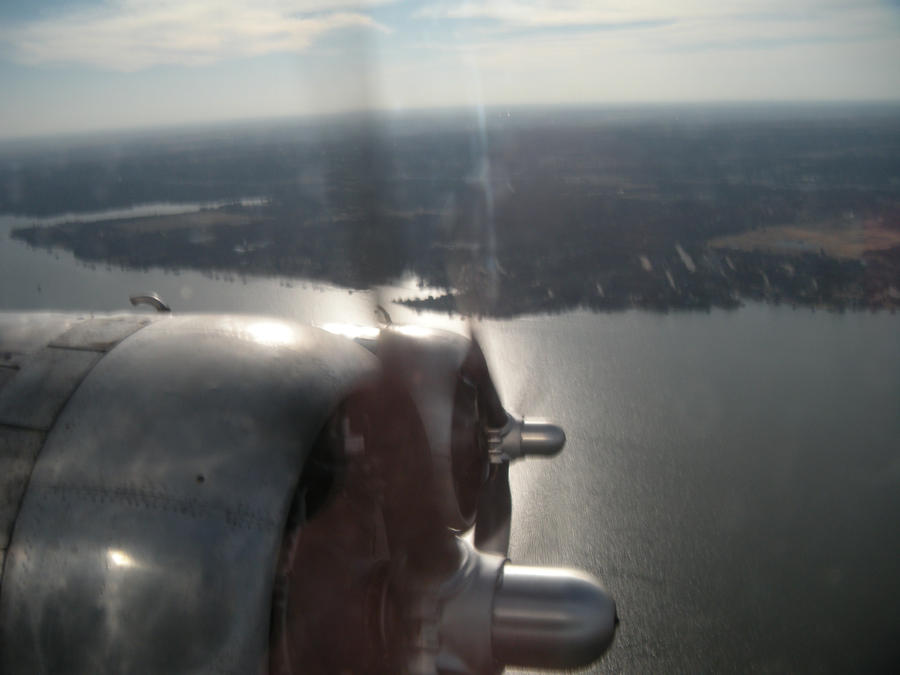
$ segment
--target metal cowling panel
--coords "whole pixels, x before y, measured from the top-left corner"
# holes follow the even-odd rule
[[[0,312],[0,594],[2,590],[3,563],[25,490],[47,431],[53,426],[59,413],[83,379],[104,353],[151,321],[148,317],[134,314],[90,317],[69,314]]]
[[[0,556],[4,555],[8,547],[12,529],[26,485],[39,450],[44,440],[44,433],[35,430],[11,428],[0,425]]]
[[[47,347],[24,359],[16,374],[0,389],[0,424],[16,427],[48,431],[53,425],[63,407],[87,374],[101,360],[102,354],[97,352]]]
[[[359,345],[315,329],[267,319],[178,316],[156,321],[115,347],[88,374],[56,420],[35,465],[7,555],[3,592],[0,596],[0,672],[7,673],[252,673],[266,670],[272,583],[286,515],[303,462],[328,414],[345,394],[376,369],[376,359]]]
[[[75,325],[88,320],[88,316],[78,314],[43,312],[17,312],[1,311],[0,316],[0,364],[12,361],[18,356],[34,352],[46,346],[55,338]]]

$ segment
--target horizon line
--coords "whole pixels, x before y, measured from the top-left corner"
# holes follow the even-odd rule
[[[218,127],[232,127],[284,123],[314,123],[332,119],[349,119],[362,116],[388,117],[393,116],[474,113],[480,110],[501,111],[550,109],[567,110],[603,110],[683,108],[730,108],[801,107],[816,108],[839,107],[900,107],[900,98],[866,99],[720,99],[611,101],[595,102],[493,103],[480,106],[466,104],[400,108],[381,107],[346,109],[324,112],[307,112],[241,117],[226,117],[145,124],[98,127],[29,133],[7,136],[0,134],[0,145],[47,141],[80,141],[97,140],[103,136],[133,136],[150,135],[161,132],[200,130]]]

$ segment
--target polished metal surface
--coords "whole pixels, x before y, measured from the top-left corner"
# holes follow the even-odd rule
[[[565,432],[560,426],[541,420],[534,420],[526,418],[522,421],[521,434],[521,453],[523,457],[534,456],[540,456],[549,457],[558,454],[564,447],[566,440]]]
[[[155,317],[127,315],[99,316],[93,317],[85,321],[78,322],[56,337],[48,345],[52,347],[104,352],[110,349],[122,340],[151,322]]]
[[[145,304],[154,308],[159,312],[171,312],[171,308],[164,302],[158,294],[154,293],[131,296],[129,299],[132,305],[136,306],[140,304]]]
[[[616,623],[615,603],[598,582],[587,574],[570,570],[529,567],[506,564],[493,603],[492,640],[494,659],[506,665],[559,669],[586,666],[599,657],[610,645],[614,636]]]
[[[611,645],[616,625],[616,604],[598,582],[588,575],[574,570],[518,566],[508,563],[504,556],[480,553],[460,538],[457,542],[459,558],[458,567],[434,588],[425,585],[420,588],[411,615],[421,620],[420,636],[412,643],[418,647],[411,672],[469,675],[500,672],[506,666],[557,669],[583,667],[596,659]]]
[[[220,316],[165,316],[127,338],[106,355],[69,349],[48,349],[100,359],[73,394],[46,437],[26,492],[6,557],[0,600],[0,673],[252,673],[265,671],[273,579],[286,514],[303,462],[324,421],[342,396],[376,370],[376,359],[357,344],[315,329],[268,319]]]
[[[22,359],[17,372],[0,390],[0,424],[40,430],[49,430],[60,411],[81,381],[100,359],[102,354],[98,352],[47,347]]]
[[[151,317],[130,314],[89,317],[69,315],[36,313],[32,314],[0,314],[0,352],[2,376],[0,382],[0,424],[48,431],[57,415],[82,380],[104,353],[151,321]]]
[[[26,485],[39,450],[44,440],[44,434],[37,431],[0,426],[0,552],[7,549],[12,529]],[[2,584],[2,567],[0,567],[0,584]]]
[[[146,318],[132,315],[93,317],[47,313],[1,313],[0,318],[0,551],[5,556],[23,497],[47,431],[52,427],[58,414],[83,379],[100,358],[101,354],[149,322]],[[0,590],[2,590],[3,569],[0,565]]]
[[[87,320],[88,316],[81,314],[75,314],[40,312],[0,312],[0,360],[11,360],[13,356],[33,353],[45,347],[55,338],[76,324]]]
[[[492,652],[491,629],[494,594],[500,580],[505,560],[504,556],[484,554],[476,551],[460,539],[459,546],[462,553],[461,564],[456,573],[443,583],[439,591],[439,623],[440,647],[437,657],[438,673],[468,673],[487,674],[500,671]]]
[[[506,423],[501,427],[487,430],[488,449],[492,463],[498,464],[512,461],[530,456],[552,456],[558,454],[564,446],[566,441],[565,433],[561,427],[542,420],[520,419],[513,414],[507,413]]]

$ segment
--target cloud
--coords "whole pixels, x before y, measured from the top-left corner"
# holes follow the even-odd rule
[[[303,51],[324,34],[347,28],[387,29],[361,10],[382,3],[386,0],[161,0],[115,0],[98,5],[0,28],[0,40],[9,47],[15,59],[26,64],[76,64],[121,71],[134,71],[157,65],[191,65],[206,64],[227,58]]]
[[[520,27],[560,27],[594,25],[613,25],[664,19],[671,14],[668,4],[635,2],[609,3],[562,0],[558,2],[545,2],[538,0],[499,0],[495,1],[467,0],[462,2],[443,3],[421,9],[417,14],[421,17],[440,19],[475,20],[488,20]]]
[[[435,95],[441,97],[454,72],[467,73],[467,63],[475,64],[486,103],[590,103],[614,101],[666,101],[898,99],[900,79],[900,12],[878,0],[806,0],[749,2],[688,0],[610,2],[561,0],[554,2],[456,0],[418,11],[419,21],[431,31],[416,44],[422,55],[435,55],[428,79],[420,77],[422,91],[431,80],[442,85]],[[449,74],[438,78],[439,68]]]
[[[418,10],[418,17],[455,22],[462,25],[479,24],[483,33],[488,28],[499,34],[522,29],[545,29],[588,28],[639,31],[665,27],[667,31],[655,32],[667,47],[691,48],[744,46],[753,42],[761,42],[857,39],[897,34],[900,26],[896,9],[886,6],[882,0],[764,0],[554,0],[454,0]]]

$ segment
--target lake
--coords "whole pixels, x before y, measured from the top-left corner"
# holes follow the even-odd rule
[[[564,425],[570,441],[560,458],[517,465],[512,470],[514,513],[511,557],[518,563],[580,566],[601,577],[616,599],[622,621],[615,645],[590,672],[889,672],[900,660],[900,574],[900,316],[884,313],[830,313],[754,304],[732,311],[660,314],[636,311],[602,314],[583,312],[474,322],[506,405],[521,413],[545,416]],[[68,252],[32,250],[7,235],[12,226],[33,221],[0,216],[0,309],[128,310],[130,293],[157,291],[176,311],[249,312],[318,323],[371,321],[373,294],[295,280],[153,269],[141,271],[78,263]],[[396,322],[415,320],[464,331],[459,319],[411,312],[393,304],[389,309]],[[410,278],[382,295],[403,298],[421,292]]]

